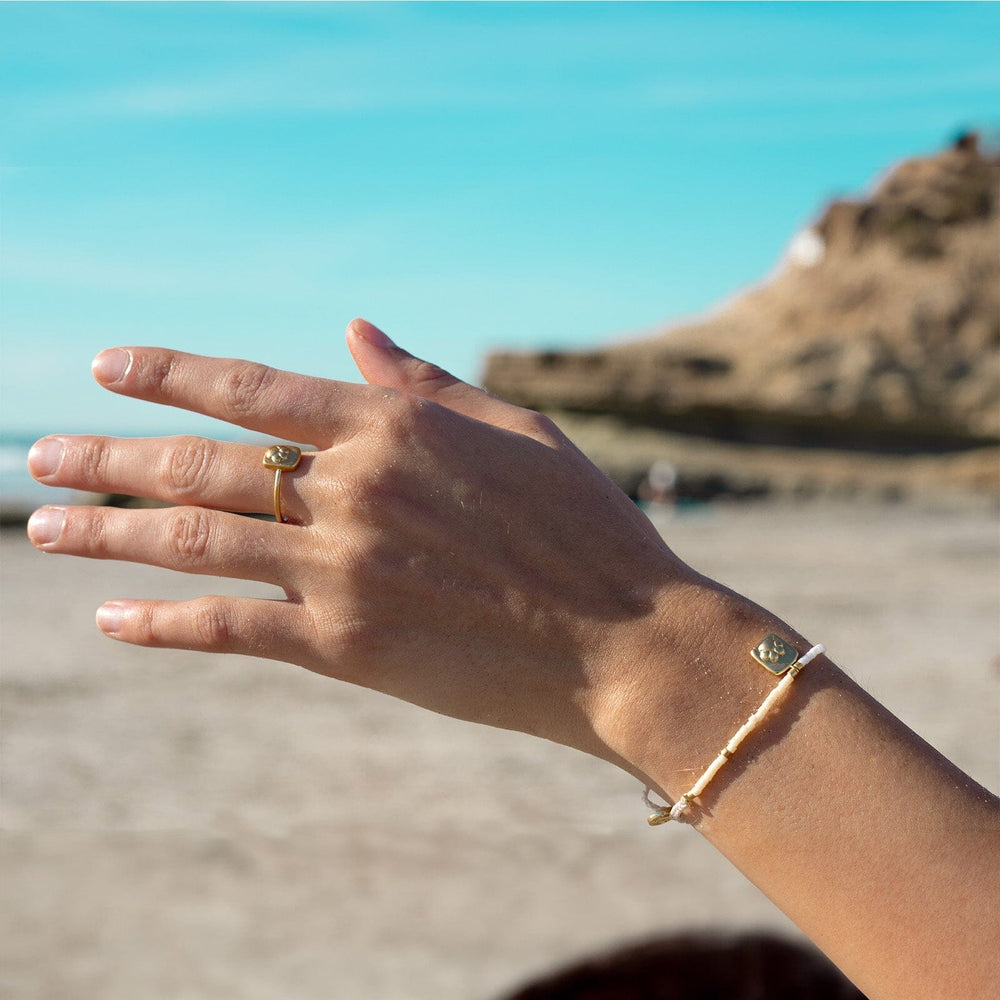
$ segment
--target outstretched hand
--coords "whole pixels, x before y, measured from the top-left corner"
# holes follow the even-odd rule
[[[114,600],[98,609],[98,623],[107,634],[128,643],[267,656],[377,689],[445,714],[543,736],[609,759],[675,800],[773,689],[768,671],[747,668],[748,652],[762,636],[775,631],[800,652],[811,644],[768,612],[694,572],[672,554],[642,514],[543,417],[498,400],[399,350],[373,326],[356,320],[348,330],[349,345],[368,386],[296,376],[257,365],[148,348],[113,349],[97,356],[97,381],[114,392],[202,412],[281,439],[314,445],[280,483],[284,524],[239,516],[272,511],[272,478],[262,464],[264,448],[189,437],[145,440],[58,436],[40,440],[28,459],[35,477],[52,485],[149,497],[176,503],[170,510],[43,507],[28,523],[32,541],[45,551],[144,562],[189,572],[265,581],[285,589],[283,601],[206,597],[188,602]],[[923,996],[984,995],[995,981],[995,905],[986,887],[996,884],[997,826],[996,800],[937,754],[822,657],[797,682],[759,736],[756,729],[719,781],[697,797],[699,829],[874,998]],[[885,900],[892,900],[894,920],[885,922]]]
[[[210,596],[191,601],[112,600],[98,610],[98,624],[109,637],[140,645],[248,654],[292,662],[326,675],[377,689],[445,714],[536,734],[619,761],[614,716],[640,660],[652,657],[655,636],[669,625],[669,608],[694,574],[670,552],[644,516],[544,416],[503,402],[406,353],[370,324],[356,319],[348,329],[348,346],[368,386],[291,374],[255,364],[142,347],[104,351],[93,362],[96,380],[112,392],[204,413],[274,437],[313,445],[297,469],[282,476],[284,525],[238,515],[271,511],[270,474],[261,466],[262,448],[193,437],[138,439],[59,435],[38,441],[28,458],[31,472],[42,483],[99,493],[119,493],[168,501],[179,506],[156,510],[47,506],[34,514],[27,529],[35,545],[48,552],[142,562],[191,573],[259,580],[285,589],[285,601]]]

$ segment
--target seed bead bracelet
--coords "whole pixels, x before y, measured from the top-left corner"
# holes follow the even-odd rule
[[[826,652],[826,646],[819,644],[814,646],[800,658],[796,650],[785,640],[775,634],[769,634],[751,650],[751,656],[770,673],[783,678],[768,695],[760,706],[734,735],[689,791],[684,793],[672,806],[655,804],[650,798],[650,787],[646,786],[643,793],[643,802],[654,811],[646,819],[650,826],[657,826],[673,820],[677,821],[690,808],[693,801],[699,797],[722,768],[735,753],[742,742],[771,710],[804,667],[819,655]]]

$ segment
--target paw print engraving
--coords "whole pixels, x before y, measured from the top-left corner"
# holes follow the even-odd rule
[[[784,653],[786,648],[782,640],[772,637],[762,642],[758,646],[758,651],[761,657],[771,663],[777,662]]]
[[[296,468],[301,458],[301,450],[295,446],[283,445],[272,445],[264,452],[263,465],[267,468],[288,471]]]
[[[758,643],[751,651],[753,658],[772,674],[779,676],[787,671],[798,659],[798,652],[777,634],[770,634]]]

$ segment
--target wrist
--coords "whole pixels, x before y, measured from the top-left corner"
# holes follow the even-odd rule
[[[757,709],[774,685],[774,679],[750,659],[750,649],[768,632],[779,632],[804,652],[806,641],[767,610],[712,581],[695,575],[662,594],[651,613],[634,626],[616,651],[619,661],[593,715],[594,729],[617,764],[673,801],[693,784],[751,712]]]

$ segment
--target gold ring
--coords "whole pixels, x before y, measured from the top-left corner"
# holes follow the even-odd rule
[[[275,475],[273,493],[273,500],[275,520],[279,523],[285,523],[281,510],[280,489],[282,473],[286,471],[292,471],[299,465],[302,455],[301,449],[295,446],[277,444],[268,447],[264,453],[263,464],[265,468],[275,470]]]

